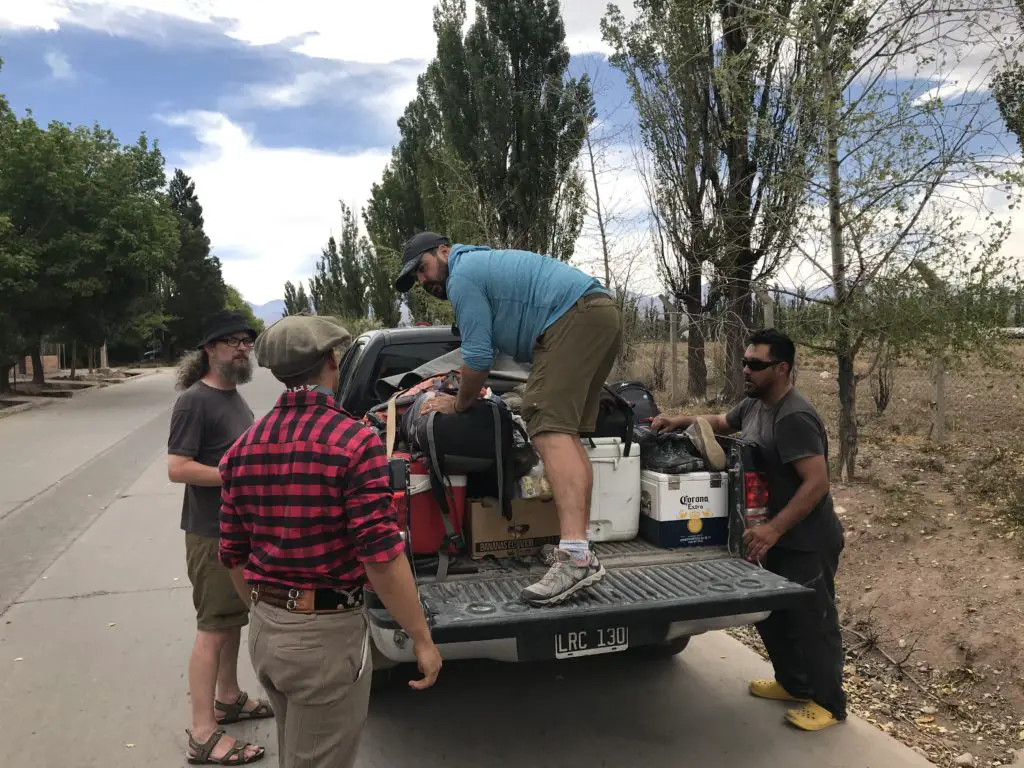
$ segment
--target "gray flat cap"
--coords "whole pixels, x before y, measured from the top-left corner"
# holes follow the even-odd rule
[[[350,332],[332,318],[321,316],[292,315],[283,318],[275,323],[258,337],[253,350],[261,367],[269,368],[277,378],[289,378],[311,372],[322,356],[330,350],[347,344],[351,339]]]

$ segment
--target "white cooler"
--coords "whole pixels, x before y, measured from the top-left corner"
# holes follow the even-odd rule
[[[624,444],[619,438],[604,437],[600,438],[583,438],[583,442],[592,463],[594,480],[591,501],[591,517],[588,536],[592,542],[627,541],[637,537],[640,521],[640,476],[641,470],[639,445],[635,442],[631,445],[630,456],[624,456]]]
[[[728,538],[728,475],[724,472],[695,472],[680,474],[665,474],[644,469],[641,475],[642,505],[641,536],[659,547],[670,548],[726,545]]]

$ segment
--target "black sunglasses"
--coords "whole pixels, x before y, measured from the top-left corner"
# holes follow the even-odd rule
[[[756,359],[742,358],[742,366],[750,369],[750,370],[759,372],[779,364],[783,361],[776,360],[772,361],[765,361]]]

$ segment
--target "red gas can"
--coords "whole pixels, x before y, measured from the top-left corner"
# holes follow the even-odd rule
[[[406,501],[406,492],[396,492],[394,499],[398,514],[399,526],[403,529],[409,528],[411,551],[417,555],[436,554],[441,548],[445,535],[445,528],[442,517],[442,509],[431,486],[431,480],[425,460],[421,458],[409,463],[409,505]],[[450,486],[448,500],[452,525],[456,533],[463,535],[467,493],[467,475],[449,475]],[[408,459],[408,455],[396,451],[392,457]],[[458,549],[450,545],[449,554],[456,554]]]

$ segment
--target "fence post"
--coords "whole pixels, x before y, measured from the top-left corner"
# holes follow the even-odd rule
[[[674,311],[669,311],[670,353],[670,373],[669,380],[670,402],[675,402],[677,395],[677,322],[678,314]]]

